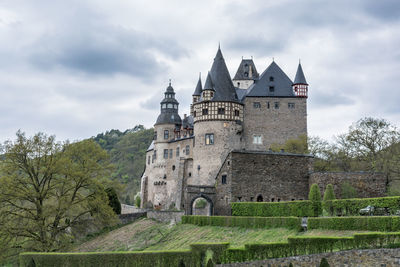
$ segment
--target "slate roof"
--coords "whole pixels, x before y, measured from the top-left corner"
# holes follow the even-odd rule
[[[236,93],[238,97],[239,100],[242,101],[246,95],[248,91],[247,89],[236,88],[235,86]]]
[[[242,60],[234,77],[233,80],[254,80],[258,79],[259,75],[257,71],[254,63],[252,59],[242,59]],[[247,72],[247,76],[246,74]]]
[[[202,92],[202,85],[201,78],[199,75],[199,79],[194,92],[193,95],[194,96],[200,96]]]
[[[211,80],[214,86],[215,92],[213,99],[210,101],[227,101],[238,102],[238,97],[234,86],[232,81],[224,59],[220,48],[219,47],[216,55],[210,72]]]
[[[178,113],[178,109],[172,108],[161,108],[161,112],[157,119],[155,125],[160,124],[170,124],[181,125],[182,121]],[[167,104],[179,105],[179,102],[175,99],[175,95],[174,90],[170,83],[168,87],[166,89],[165,95],[168,94],[173,96],[170,98],[165,97],[160,103],[162,105],[164,104],[169,105]]]
[[[182,127],[185,129],[187,128],[191,128],[192,130],[194,121],[193,116],[190,115],[188,116],[187,117],[183,119],[182,123]]]
[[[294,84],[304,84],[308,85],[305,78],[302,68],[301,64],[299,63],[296,74],[294,81]]]
[[[211,78],[210,72],[208,72],[208,73],[205,84],[203,90],[211,90],[215,91],[214,85]]]
[[[154,149],[154,140],[153,140],[148,148],[146,152]]]
[[[292,87],[293,83],[291,80],[274,61],[267,68],[261,75],[258,80],[255,81],[254,84],[249,87],[246,97],[295,97]]]

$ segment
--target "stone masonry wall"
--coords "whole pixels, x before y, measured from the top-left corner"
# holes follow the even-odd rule
[[[244,118],[244,136],[245,146],[247,150],[267,151],[272,144],[276,143],[283,144],[289,139],[297,138],[301,135],[307,135],[307,99],[294,97],[290,98],[254,97],[248,97],[245,99]],[[261,135],[262,144],[253,144],[253,135]],[[261,107],[255,108],[254,106],[255,102],[259,103]],[[294,104],[294,108],[289,108],[288,103]],[[279,108],[275,108],[275,102],[279,103]]]
[[[184,215],[184,211],[147,211],[147,218],[153,219],[162,222],[171,222],[171,221],[175,223],[181,222],[182,216]]]
[[[395,249],[380,249],[356,250],[344,251],[329,253],[317,254],[273,259],[258,261],[217,265],[217,266],[232,267],[257,266],[258,267],[287,267],[291,262],[293,266],[301,267],[319,266],[322,258],[326,258],[330,266],[363,267],[381,266],[382,267],[391,267],[400,266],[400,248]]]
[[[385,196],[386,190],[386,179],[385,175],[381,173],[359,172],[315,172],[310,174],[310,186],[314,183],[318,183],[322,196],[327,184],[332,184],[334,188],[335,196],[340,199],[341,193],[341,187],[344,182],[347,182],[357,190],[358,196],[359,198],[381,197]]]
[[[232,189],[231,191],[232,181],[232,152],[227,157],[217,176],[215,183],[216,193],[215,211],[215,215],[220,215],[231,216],[231,208],[230,206],[232,194],[231,195]],[[227,176],[224,184],[221,177]]]

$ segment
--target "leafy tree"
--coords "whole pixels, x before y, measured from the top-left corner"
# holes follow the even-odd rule
[[[306,135],[302,135],[297,138],[289,139],[283,145],[279,144],[273,144],[271,145],[271,149],[276,152],[279,152],[282,148],[286,152],[300,154],[308,154],[307,137]]]
[[[323,201],[323,208],[332,216],[333,214],[332,205],[330,202],[326,202],[328,201],[336,199],[334,192],[333,186],[332,184],[328,184],[326,187],[324,194]]]
[[[121,204],[119,200],[116,192],[114,188],[110,187],[105,190],[107,194],[109,202],[109,205],[117,215],[121,214]]]
[[[344,199],[356,198],[358,197],[357,190],[347,182],[343,182],[341,186],[341,198]]]
[[[9,243],[22,250],[45,251],[54,251],[64,246],[71,238],[71,228],[82,220],[93,218],[92,222],[104,225],[114,222],[115,218],[111,208],[107,205],[108,200],[103,186],[108,183],[103,177],[108,177],[111,169],[107,153],[91,140],[74,143],[60,143],[55,141],[55,137],[39,133],[28,139],[20,130],[15,141],[7,141],[3,146],[4,159],[1,163],[0,170],[0,235],[0,239],[9,239]]]
[[[313,183],[310,189],[309,195],[309,199],[312,203],[313,215],[316,217],[318,217],[322,212],[321,195],[320,190],[317,184]]]

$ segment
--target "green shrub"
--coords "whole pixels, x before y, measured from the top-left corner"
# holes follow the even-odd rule
[[[327,212],[332,216],[333,216],[333,213],[332,200],[336,199],[334,192],[333,186],[332,184],[328,184],[326,187],[324,194],[323,201],[323,209]]]
[[[322,258],[320,263],[319,267],[330,267],[330,266],[326,258]]]
[[[311,201],[289,201],[287,202],[239,202],[231,203],[232,213],[233,216],[249,216],[272,217],[285,217],[289,216],[302,217],[308,217],[313,215]]]
[[[301,228],[301,218],[295,217],[259,217],[219,216],[195,216],[192,215],[188,216],[182,216],[182,224],[192,224],[200,226],[216,226],[231,227],[254,228],[284,228],[300,230]]]
[[[138,196],[136,196],[135,201],[135,206],[138,208],[140,208],[141,202],[141,198],[138,194]]]
[[[309,201],[311,201],[312,211],[313,216],[316,217],[317,217],[322,214],[321,194],[320,191],[319,187],[318,185],[314,183],[311,187],[310,189],[309,196]]]
[[[377,231],[400,231],[400,216],[368,216],[364,217],[360,216],[355,216],[353,217],[331,217],[309,218],[308,221],[308,229],[318,229],[341,230],[354,230]]]
[[[104,191],[106,191],[109,201],[109,206],[113,209],[116,214],[121,214],[121,204],[119,200],[116,192],[114,188],[108,188]]]
[[[357,198],[358,196],[356,189],[349,184],[348,182],[344,182],[341,186],[341,197],[342,199],[346,199]]]

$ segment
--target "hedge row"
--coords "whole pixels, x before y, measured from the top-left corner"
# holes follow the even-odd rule
[[[228,216],[182,216],[182,223],[187,224],[192,224],[200,226],[215,226],[232,227],[255,228],[284,228],[300,230],[301,228],[301,218],[295,217],[250,217]]]
[[[355,230],[378,231],[400,231],[400,216],[364,216],[366,217],[358,216],[351,217],[331,217],[309,218],[308,221],[308,229],[318,229],[341,230]]]
[[[249,216],[272,217],[283,217],[287,216],[306,217],[313,217],[311,202],[307,200],[304,201],[273,202],[236,202],[231,204],[232,212],[232,216]],[[327,201],[327,204],[332,207],[334,214],[348,216],[355,215],[359,215],[359,210],[368,206],[369,205],[378,208],[387,208],[388,212],[393,215],[400,209],[400,196],[395,197],[368,198],[352,199],[343,199]]]
[[[400,232],[395,233],[372,233],[358,234],[351,237],[289,237],[287,242],[256,244],[248,244],[243,248],[232,248],[228,249],[223,253],[221,261],[222,263],[226,263],[250,261],[293,256],[320,253],[331,252],[335,250],[343,250],[357,248],[379,248],[390,245],[397,245],[400,240]]]
[[[278,202],[237,202],[231,203],[232,213],[233,216],[249,216],[272,217],[285,217],[289,216],[302,217],[309,217],[313,216],[313,212],[312,208],[311,201],[305,200],[307,201],[300,201]]]
[[[24,267],[32,266],[49,267],[57,266],[64,267],[77,266],[82,267],[91,266],[103,266],[107,267],[124,266],[140,267],[145,266],[159,267],[184,266],[200,266],[201,259],[196,256],[191,250],[184,251],[165,251],[143,252],[98,252],[76,253],[23,253],[19,255],[20,262],[19,266]]]
[[[208,266],[217,263],[225,263],[249,261],[317,253],[322,253],[331,251],[358,248],[379,248],[384,246],[393,245],[397,246],[400,241],[400,232],[395,232],[391,233],[369,233],[357,234],[352,237],[312,237],[300,236],[288,238],[288,242],[256,244],[246,244],[244,248],[229,248],[229,243],[220,243],[216,244],[200,243],[191,245],[191,250],[173,251],[131,252],[113,252],[109,253],[105,252],[79,253],[24,253],[20,254],[20,266],[39,266],[43,267],[52,266],[78,266],[82,267],[89,266],[149,266],[153,267],[164,266],[168,267],[175,266]]]
[[[393,215],[400,209],[400,196],[394,197],[370,198],[343,199],[333,200],[325,202],[332,207],[334,214],[339,215],[349,216],[354,215],[359,215],[359,210],[368,206],[373,206],[376,208],[386,208],[389,213]]]

